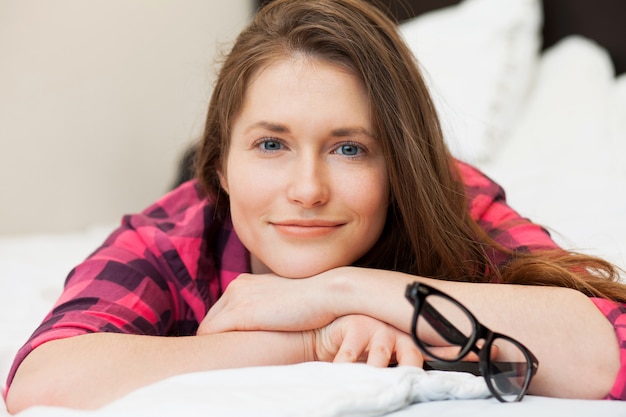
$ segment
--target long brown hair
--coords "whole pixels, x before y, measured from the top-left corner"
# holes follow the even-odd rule
[[[602,259],[560,250],[538,254],[512,252],[494,242],[470,216],[464,187],[455,162],[444,143],[436,111],[414,57],[397,32],[396,25],[379,9],[361,0],[276,0],[261,9],[249,25],[239,36],[221,68],[210,103],[204,135],[197,155],[198,177],[206,192],[216,197],[216,217],[223,218],[228,214],[228,196],[221,191],[217,172],[228,153],[232,121],[241,108],[248,82],[253,74],[274,60],[295,54],[302,54],[345,67],[361,80],[369,98],[374,131],[383,148],[391,187],[391,195],[386,225],[378,242],[356,265],[401,271],[417,275],[457,281],[518,283],[571,287],[588,294],[626,301],[626,287],[617,282],[619,277],[614,267]],[[488,253],[503,254],[508,261],[496,266]]]

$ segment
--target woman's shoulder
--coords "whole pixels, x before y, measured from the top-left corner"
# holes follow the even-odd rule
[[[210,241],[230,232],[230,225],[214,220],[214,198],[203,193],[196,180],[190,180],[167,193],[141,212],[125,215],[120,224],[107,238],[99,248],[91,254],[87,261],[94,265],[123,265],[141,269],[160,276],[171,282],[191,282],[197,278],[199,265],[212,262],[213,254],[201,248],[214,246]],[[215,270],[207,266],[205,272],[210,275]]]
[[[205,206],[212,205],[214,201],[213,197],[203,192],[196,178],[191,180],[184,182],[161,197],[142,212],[153,217],[163,217],[169,215],[173,215],[194,206],[200,205]]]
[[[504,189],[497,183],[490,178],[478,168],[460,160],[455,160],[458,171],[462,182],[464,186],[470,212],[476,220],[484,216],[486,211],[493,208],[494,204],[500,204],[506,207],[506,198]]]
[[[196,252],[187,250],[180,251],[181,247],[187,249],[191,246],[200,246],[206,237],[206,231],[212,227],[219,227],[214,218],[214,198],[204,194],[196,180],[189,180],[164,195],[145,209],[139,212],[123,216],[120,226],[105,240],[103,247],[123,247],[140,255],[146,249],[159,253],[172,250],[185,253]]]
[[[214,209],[214,196],[206,195],[201,189],[197,180],[194,179],[183,183],[163,196],[139,213],[125,216],[125,221],[131,221],[134,227],[155,227],[164,232],[169,232],[175,229],[183,228],[189,231],[195,229],[200,233],[206,226],[206,218],[210,219]]]
[[[461,178],[466,188],[493,189],[502,189],[499,185],[477,167],[461,160],[455,159],[455,163]]]

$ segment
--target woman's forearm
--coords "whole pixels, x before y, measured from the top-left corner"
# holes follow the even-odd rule
[[[7,407],[12,414],[34,405],[50,405],[77,408],[97,408],[138,388],[178,374],[198,371],[260,365],[290,364],[311,360],[303,334],[298,332],[260,332],[233,332],[202,336],[176,337],[141,336],[110,333],[96,333],[48,342],[35,349],[20,365],[7,395]]]
[[[563,288],[452,282],[420,278],[393,272],[353,268],[339,269],[327,283],[333,287],[329,292],[338,301],[328,300],[338,315],[359,313],[366,314],[390,324],[406,332],[410,331],[412,307],[403,297],[406,285],[416,280],[429,284],[445,292],[465,305],[481,322],[492,330],[506,334],[518,340],[529,348],[538,358],[540,365],[529,392],[541,395],[561,397],[590,398],[602,398],[607,395],[614,382],[620,365],[617,341],[614,328],[589,299],[579,292]]]

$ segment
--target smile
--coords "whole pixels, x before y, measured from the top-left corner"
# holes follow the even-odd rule
[[[278,233],[286,237],[303,238],[313,238],[326,236],[336,231],[346,223],[318,221],[285,221],[287,222],[270,223]]]

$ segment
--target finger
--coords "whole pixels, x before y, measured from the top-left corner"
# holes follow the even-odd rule
[[[340,347],[333,361],[335,363],[343,363],[356,362],[360,360],[368,345],[368,338],[359,336],[358,332],[352,332],[348,331],[344,337]]]
[[[219,300],[209,311],[198,327],[197,334],[200,335],[215,334],[235,330],[252,330],[245,327],[247,322],[247,318],[230,309],[225,303],[219,303]]]
[[[220,332],[219,329],[214,326],[214,321],[207,318],[205,318],[199,325],[199,326],[196,332],[196,335],[206,335],[218,333]]]
[[[490,348],[490,359],[496,359],[499,355],[501,353],[500,349],[497,345],[496,343],[493,343]]]
[[[473,352],[470,352],[462,358],[461,357],[461,361],[470,362],[478,362],[479,360],[479,358],[477,354]]]
[[[422,367],[424,362],[424,357],[422,353],[410,337],[406,336],[407,337],[399,337],[396,343],[396,348],[395,354],[398,365],[403,366],[413,366]]]
[[[369,347],[367,359],[367,364],[378,367],[387,367],[390,362],[395,342],[395,338],[391,331],[379,331],[374,334]]]
[[[453,360],[457,358],[459,353],[460,348],[456,346],[442,346],[438,347],[430,347],[428,350],[438,358]],[[460,361],[476,362],[479,360],[478,355],[471,351],[459,360],[462,360]],[[435,359],[434,357],[430,359]]]
[[[215,333],[219,332],[215,325],[215,318],[219,317],[219,313],[223,310],[226,303],[224,298],[219,298],[216,302],[208,311],[203,319],[200,323],[198,329],[196,333],[199,335],[206,334]]]

